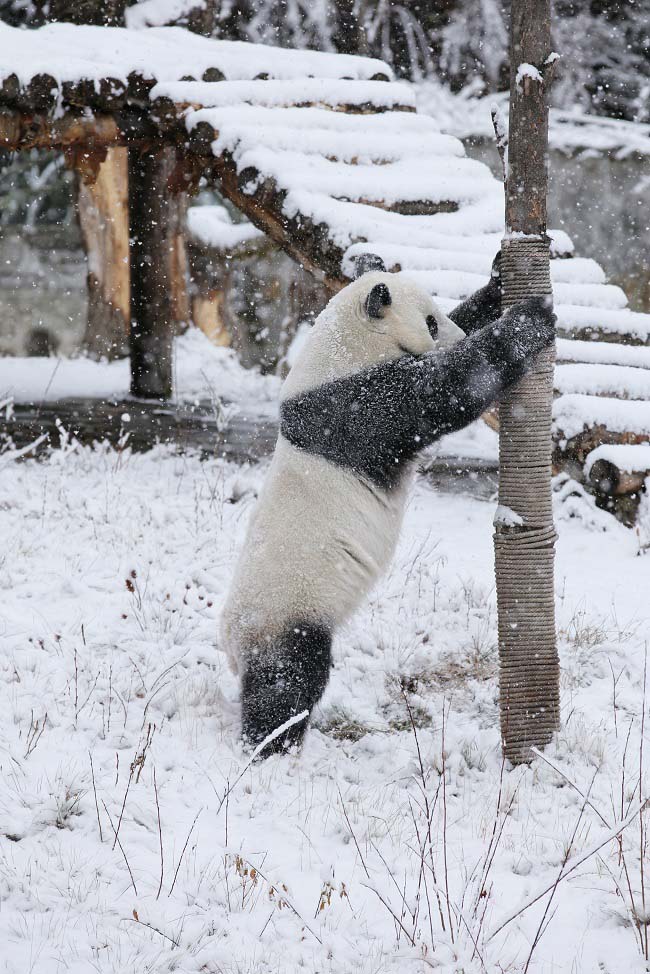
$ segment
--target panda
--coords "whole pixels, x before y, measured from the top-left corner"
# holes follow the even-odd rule
[[[357,260],[356,279],[333,297],[316,321],[281,389],[279,435],[267,477],[253,513],[222,614],[220,641],[241,681],[243,742],[257,748],[275,730],[305,710],[312,712],[328,681],[333,633],[352,615],[387,566],[395,550],[416,459],[420,451],[444,435],[466,427],[527,372],[536,355],[554,340],[554,317],[549,299],[529,299],[501,314],[498,257],[489,283],[446,317],[427,293],[405,275],[388,273],[377,255],[364,255]],[[264,756],[302,742],[306,720],[294,723],[263,747]]]

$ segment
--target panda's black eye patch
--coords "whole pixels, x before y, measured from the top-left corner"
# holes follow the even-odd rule
[[[436,338],[438,334],[438,323],[434,315],[428,315],[426,318],[426,324],[430,334],[432,338]]]
[[[369,318],[382,318],[384,309],[392,304],[392,299],[388,286],[382,282],[374,286],[366,297],[365,306],[366,312]]]

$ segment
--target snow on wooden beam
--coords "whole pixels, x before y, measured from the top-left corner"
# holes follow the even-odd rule
[[[190,239],[195,246],[217,253],[227,259],[250,256],[264,246],[266,236],[246,221],[234,223],[225,207],[217,204],[190,207],[187,216],[187,228]]]
[[[279,189],[273,180],[266,179],[253,195],[244,192],[236,164],[229,154],[213,158],[212,170],[218,181],[222,192],[256,227],[264,232],[290,256],[332,291],[337,291],[347,283],[347,279],[343,274],[341,266],[344,250],[331,239],[328,225],[316,222],[301,214],[288,216],[282,207],[287,194]]]
[[[582,341],[570,339],[557,339],[557,362],[628,366],[637,368],[650,369],[650,347],[644,346],[610,342]]]
[[[555,400],[553,410],[553,421],[558,438],[571,439],[578,436],[588,428],[601,427],[613,434],[624,436],[628,434],[638,436],[639,440],[621,440],[621,442],[637,442],[650,440],[650,402],[644,401],[609,398],[579,393],[566,393]],[[606,442],[617,442],[615,439]]]
[[[650,371],[646,368],[625,365],[588,363],[560,363],[555,367],[554,386],[556,391],[561,394],[577,393],[591,396],[606,397],[628,400],[650,401]]]
[[[149,87],[156,82],[176,82],[186,78],[196,81],[273,79],[281,81],[317,78],[334,80],[347,79],[366,81],[378,78],[392,80],[392,71],[384,62],[370,58],[309,51],[293,51],[269,46],[217,40],[200,37],[180,28],[163,28],[142,31],[58,23],[27,31],[12,28],[0,22],[0,80],[4,98],[18,99],[38,77],[37,87],[47,96],[55,86],[66,98],[66,91],[84,91],[88,97],[101,96],[101,84],[111,80],[116,91],[128,90],[133,81],[139,79]]]
[[[159,83],[151,92],[152,102],[161,97],[185,108],[198,107],[206,109],[216,109],[244,105],[269,108],[322,108],[348,114],[372,114],[392,111],[412,113],[416,111],[415,97],[412,90],[403,84],[385,81],[319,78],[305,78],[298,83],[294,80],[223,81],[218,84],[199,82],[177,82]]]

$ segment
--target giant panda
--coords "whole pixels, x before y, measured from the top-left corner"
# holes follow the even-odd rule
[[[243,739],[250,746],[259,746],[273,731],[304,710],[311,712],[329,681],[332,635],[354,612],[388,564],[396,546],[416,458],[420,451],[443,435],[467,426],[528,370],[537,353],[554,341],[554,317],[549,299],[531,299],[514,306],[500,317],[500,286],[497,260],[490,283],[446,317],[427,293],[405,275],[386,272],[379,257],[365,254],[357,263],[357,278],[333,297],[317,319],[281,389],[279,437],[266,479],[254,510],[222,614],[220,641],[241,679]],[[301,742],[307,722],[296,722],[264,747],[264,754]]]

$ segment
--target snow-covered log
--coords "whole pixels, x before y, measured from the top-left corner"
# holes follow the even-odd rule
[[[606,495],[619,496],[636,493],[642,489],[650,472],[650,444],[643,443],[635,445],[602,445],[591,452],[586,458],[585,473],[587,479],[597,493]]]
[[[568,463],[583,468],[591,452],[601,445],[615,446],[645,444],[650,442],[650,401],[630,401],[577,393],[558,396],[553,405],[553,421],[555,446],[554,467],[559,470]]]
[[[608,397],[617,399],[650,401],[650,373],[648,369],[612,364],[597,364],[576,363],[556,365],[554,383],[555,389],[559,394],[578,393],[593,396]]]

